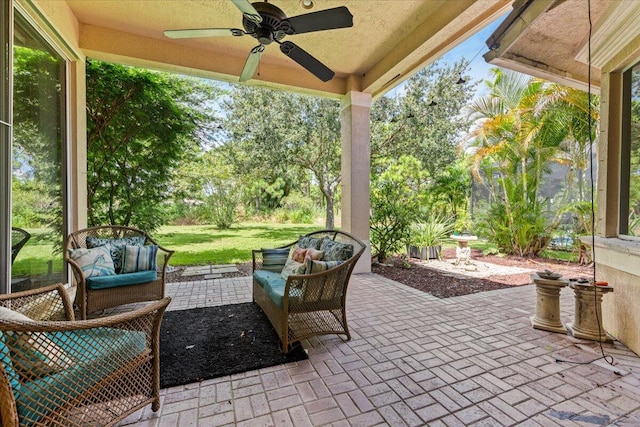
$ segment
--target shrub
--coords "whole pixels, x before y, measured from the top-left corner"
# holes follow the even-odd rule
[[[419,247],[437,246],[453,232],[454,228],[454,221],[452,217],[446,217],[443,215],[431,214],[422,221],[412,224],[409,239],[409,244]]]
[[[314,203],[309,197],[304,196],[301,192],[294,191],[282,199],[282,207],[275,210],[274,215],[276,221],[283,223],[289,222],[299,224],[309,224],[313,223],[313,219],[315,214]]]

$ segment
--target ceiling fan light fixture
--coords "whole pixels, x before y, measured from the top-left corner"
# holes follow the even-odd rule
[[[333,71],[305,50],[290,41],[282,41],[283,37],[315,32],[353,27],[353,16],[346,6],[342,6],[289,17],[279,8],[266,0],[264,2],[247,0],[230,0],[242,14],[242,25],[244,30],[236,28],[211,28],[189,29],[165,30],[164,35],[169,38],[192,38],[226,36],[241,36],[248,35],[256,39],[260,45],[254,47],[248,56],[239,78],[240,82],[252,79],[260,62],[260,58],[266,47],[274,42],[279,45],[281,52],[300,65],[323,82],[331,80],[336,75]],[[301,6],[305,9],[312,9],[315,5],[315,0],[299,0]]]

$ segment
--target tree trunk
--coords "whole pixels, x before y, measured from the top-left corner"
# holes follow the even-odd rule
[[[334,230],[334,207],[333,192],[327,191],[328,192],[323,192],[325,196],[326,204],[326,215],[325,228],[330,230]]]

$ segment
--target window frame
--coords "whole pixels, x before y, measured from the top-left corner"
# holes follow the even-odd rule
[[[70,165],[70,151],[71,147],[70,134],[70,63],[72,59],[65,49],[66,45],[59,45],[48,31],[40,26],[41,22],[19,4],[13,1],[4,1],[0,7],[0,42],[5,49],[0,55],[0,172],[0,231],[0,294],[10,293],[12,276],[11,261],[12,192],[11,188],[12,180],[13,110],[13,71],[14,27],[18,19],[25,25],[29,26],[43,43],[47,45],[61,60],[60,79],[61,95],[59,100],[61,133],[60,137],[61,149],[60,156],[62,203],[62,237],[63,241],[68,233],[72,208],[69,189],[71,176]],[[63,277],[69,280],[68,266],[63,261]]]
[[[631,130],[632,124],[631,116],[632,100],[632,80],[634,68],[640,71],[640,61],[635,62],[622,73],[622,103],[620,152],[619,165],[619,198],[618,237],[625,240],[640,242],[640,236],[635,236],[628,234],[629,220],[630,187],[631,173],[631,166],[630,155],[632,139],[632,134]]]

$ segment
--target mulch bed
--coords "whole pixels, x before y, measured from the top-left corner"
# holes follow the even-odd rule
[[[393,257],[386,260],[385,264],[376,263],[372,264],[372,272],[440,298],[446,298],[493,290],[509,288],[514,286],[486,279],[469,277],[465,278],[454,277],[440,271],[417,264],[409,260],[403,260],[397,257]]]

